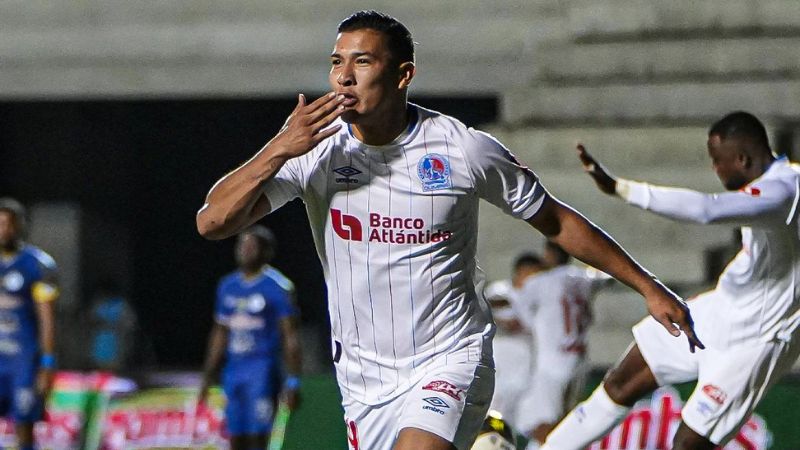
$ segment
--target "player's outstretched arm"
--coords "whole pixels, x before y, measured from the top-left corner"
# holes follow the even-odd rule
[[[298,103],[278,134],[248,161],[216,182],[209,192],[203,205],[197,213],[196,222],[198,232],[207,239],[222,239],[236,234],[270,212],[269,200],[261,193],[262,185],[273,177],[288,160],[309,152],[320,142],[338,131],[339,125],[327,128],[342,112],[341,103],[344,98],[331,92],[308,104],[302,93],[298,97]]]
[[[212,328],[209,338],[207,352],[203,370],[203,376],[197,399],[199,405],[206,403],[209,388],[213,383],[222,361],[227,345],[229,333],[229,328],[219,323],[215,322]]]
[[[697,347],[705,348],[695,334],[691,317],[688,308],[680,298],[634,260],[607,234],[576,211],[552,197],[547,196],[540,210],[527,221],[547,237],[553,240],[574,257],[610,275],[634,289],[644,297],[650,314],[666,328],[673,336],[679,336],[683,332],[688,338],[691,352]]]

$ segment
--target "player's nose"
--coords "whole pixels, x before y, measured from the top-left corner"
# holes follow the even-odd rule
[[[337,83],[341,86],[346,87],[351,86],[355,84],[355,78],[352,70],[349,70],[349,68],[345,67],[339,73],[337,77]]]

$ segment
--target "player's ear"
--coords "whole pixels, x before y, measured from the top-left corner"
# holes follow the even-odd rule
[[[745,169],[749,169],[752,167],[753,161],[752,157],[748,154],[743,152],[740,152],[737,157],[737,160],[741,167]]]
[[[415,74],[416,69],[413,62],[408,61],[401,64],[399,68],[400,70],[400,77],[398,87],[400,89],[405,89],[409,87]]]

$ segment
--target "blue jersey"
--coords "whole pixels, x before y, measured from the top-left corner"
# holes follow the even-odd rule
[[[33,355],[39,351],[38,336],[38,322],[35,309],[35,302],[53,301],[56,297],[58,292],[55,278],[56,266],[53,258],[39,248],[29,245],[23,245],[19,251],[14,254],[0,257],[0,361]]]
[[[277,270],[267,265],[256,277],[246,278],[240,270],[221,279],[218,288],[214,320],[230,329],[226,354],[228,363],[261,358],[274,358],[278,361],[281,356],[281,339],[280,320],[295,314],[292,298],[293,294],[293,283]]]

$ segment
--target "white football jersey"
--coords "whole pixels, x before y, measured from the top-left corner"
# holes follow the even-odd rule
[[[705,344],[721,348],[755,339],[766,341],[774,339],[788,339],[800,326],[800,225],[798,221],[798,202],[800,198],[800,168],[783,158],[773,162],[764,174],[739,191],[713,194],[707,194],[684,189],[661,187],[623,180],[624,196],[629,203],[671,218],[701,223],[734,223],[742,225],[742,249],[722,273],[716,289],[725,294],[726,304],[719,304],[719,315],[696,323],[697,334]]]
[[[448,116],[410,104],[413,119],[407,130],[387,146],[368,146],[355,138],[346,123],[338,133],[324,141],[309,153],[287,162],[273,179],[265,183],[264,192],[274,210],[297,196],[305,202],[316,246],[326,278],[337,378],[343,394],[367,404],[378,404],[407,390],[432,366],[469,361],[490,360],[491,346],[487,344],[493,332],[488,306],[482,296],[482,276],[476,262],[476,237],[479,199],[484,198],[515,218],[528,219],[536,213],[547,195],[534,173],[519,164],[510,152],[491,136],[470,128]]]
[[[534,335],[537,354],[537,366],[545,364],[564,353],[584,355],[587,347],[587,331],[592,322],[592,302],[598,289],[610,281],[609,275],[591,268],[568,265],[562,265],[527,278],[520,289],[515,292],[512,304],[518,315],[526,326],[530,328]]]

